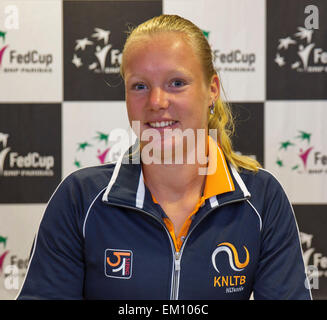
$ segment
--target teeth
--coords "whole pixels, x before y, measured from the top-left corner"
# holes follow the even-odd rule
[[[156,128],[170,126],[174,124],[176,122],[174,121],[163,121],[159,122],[151,122],[148,124],[152,127],[155,127]]]

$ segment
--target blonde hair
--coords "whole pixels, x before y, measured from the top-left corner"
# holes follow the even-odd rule
[[[130,31],[123,50],[123,55],[121,67],[121,74],[124,78],[124,57],[128,47],[131,43],[139,37],[149,36],[154,35],[160,32],[175,32],[182,33],[184,38],[191,44],[201,61],[205,78],[209,84],[213,76],[218,74],[214,67],[212,51],[208,42],[201,29],[190,21],[177,15],[167,15],[163,14],[146,21]],[[229,104],[223,101],[220,95],[216,101],[213,114],[209,114],[208,129],[217,129],[218,133],[218,143],[222,149],[226,158],[238,171],[242,168],[257,172],[261,165],[255,160],[247,156],[236,154],[232,148],[231,136],[233,135],[235,127]]]

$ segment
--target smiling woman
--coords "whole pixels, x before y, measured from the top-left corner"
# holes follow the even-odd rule
[[[166,149],[171,147],[175,150],[175,146],[167,145],[167,139],[164,139],[164,134],[168,129],[172,130],[179,129],[183,132],[187,129],[195,130],[200,129],[208,131],[208,107],[219,93],[217,76],[212,80],[212,84],[207,85],[203,74],[201,64],[188,43],[183,40],[182,36],[178,34],[173,37],[168,33],[161,33],[157,35],[140,39],[135,43],[134,41],[133,49],[127,52],[124,60],[124,75],[126,91],[126,99],[129,121],[140,121],[140,136],[146,130],[151,128],[156,130],[162,137],[159,147]],[[185,139],[179,141],[175,140],[175,144],[181,145]],[[141,148],[145,142],[141,140]]]
[[[128,112],[133,112],[132,107],[129,103],[130,80],[136,81],[137,88],[160,96],[150,97],[155,99],[163,98],[167,104],[169,92],[182,93],[178,95],[189,99],[184,104],[192,103],[195,107],[190,117],[202,115],[196,120],[204,122],[196,125],[197,129],[217,131],[211,135],[216,137],[227,159],[236,169],[245,168],[256,172],[260,166],[258,162],[251,158],[237,154],[232,149],[231,136],[234,131],[233,119],[228,104],[222,100],[220,93],[221,84],[213,64],[213,53],[202,31],[195,25],[188,20],[175,15],[162,15],[147,21],[131,31],[124,47],[121,69],[121,73],[125,81]],[[131,67],[135,66],[143,72],[137,74],[145,78],[141,63],[145,64],[149,71],[153,71],[152,76],[157,80],[157,74],[164,74],[159,70],[159,66],[165,67],[167,76],[166,83],[158,85],[153,90],[151,83],[147,84],[143,81],[137,82],[138,79],[130,79],[131,74],[126,72],[126,65]],[[171,128],[182,128],[175,119],[160,117],[154,121],[145,123],[142,129],[150,127]],[[202,97],[192,90],[198,100],[193,99],[189,92],[194,88],[202,91]],[[151,56],[152,50],[157,50],[156,56]],[[185,108],[180,112],[184,113],[191,108]],[[168,57],[170,57],[172,63],[169,67]],[[164,121],[175,121],[168,125]],[[186,124],[186,128],[193,127]],[[150,55],[152,60],[148,61]]]
[[[312,299],[307,283],[297,227],[291,205],[277,180],[269,173],[259,168],[259,163],[249,158],[236,155],[232,149],[230,139],[232,120],[228,105],[221,100],[219,78],[213,66],[211,49],[201,30],[190,21],[174,15],[162,15],[145,22],[131,32],[123,51],[121,72],[125,82],[127,111],[131,127],[136,121],[139,129],[138,140],[117,162],[91,168],[84,168],[72,174],[63,181],[50,200],[36,238],[25,282],[19,295],[19,299],[145,299],[248,299],[253,292],[255,299]],[[159,150],[180,150],[187,161],[167,163],[160,153],[156,156],[157,162],[146,162],[142,154],[150,146],[153,153]],[[122,162],[124,158],[134,155],[135,149],[141,152],[141,163]],[[204,149],[205,161],[189,161],[189,154],[197,154]],[[216,140],[209,135],[211,129],[216,133]],[[195,143],[188,144],[190,136]]]

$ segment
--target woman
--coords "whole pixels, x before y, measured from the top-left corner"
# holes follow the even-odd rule
[[[221,101],[219,80],[213,65],[210,47],[201,30],[188,20],[172,15],[162,15],[145,22],[132,31],[124,47],[121,72],[125,82],[128,115],[131,125],[138,124],[138,143],[116,163],[77,171],[63,181],[50,200],[36,238],[26,278],[18,299],[50,299],[249,299],[252,292],[255,299],[311,299],[310,290],[306,289],[306,277],[295,219],[290,203],[278,182],[252,159],[237,155],[232,151],[230,137],[232,127],[231,116],[227,106]],[[210,129],[216,129],[217,141],[208,135]],[[141,156],[141,163],[123,161],[127,157],[131,160]]]

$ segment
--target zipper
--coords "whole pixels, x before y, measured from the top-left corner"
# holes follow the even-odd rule
[[[181,267],[180,266],[181,256],[181,252],[179,252],[175,251],[174,260],[174,275],[173,279],[174,279],[172,288],[171,289],[171,295],[170,299],[173,300],[178,300],[179,287],[180,275],[180,271]]]
[[[187,241],[190,236],[194,230],[210,213],[216,209],[228,204],[244,201],[245,200],[249,198],[245,197],[244,198],[233,200],[222,204],[210,209],[193,227],[188,233],[184,240],[180,250],[179,252],[175,252],[174,266],[175,266],[173,286],[172,289],[171,300],[178,300],[179,288],[180,278],[181,260],[184,249]]]
[[[110,203],[112,205],[125,208],[134,210],[145,214],[151,217],[160,223],[166,232],[168,236],[170,243],[172,252],[173,260],[172,274],[171,285],[170,300],[178,300],[179,292],[180,277],[181,265],[181,260],[184,249],[187,241],[194,230],[210,213],[216,209],[224,206],[225,205],[246,200],[249,197],[245,197],[240,199],[229,201],[210,209],[197,223],[188,233],[184,240],[182,245],[180,251],[176,251],[173,241],[169,232],[165,224],[158,217],[154,216],[146,211],[139,209],[135,207],[124,205]]]

